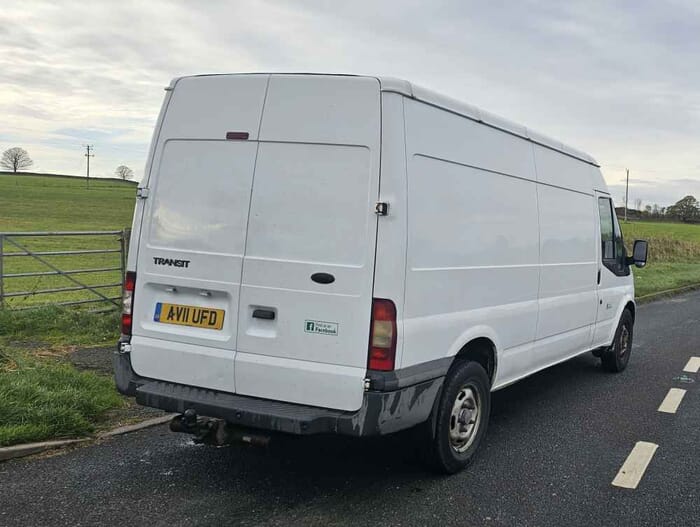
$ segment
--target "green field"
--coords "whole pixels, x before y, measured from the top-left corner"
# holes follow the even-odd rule
[[[90,179],[90,190],[86,189],[85,179],[78,178],[0,174],[0,230],[15,231],[86,230],[109,230],[130,227],[133,212],[136,188],[136,183],[94,179]]]
[[[649,241],[649,258],[647,267],[640,269],[634,268],[636,295],[641,297],[655,293],[671,290],[700,283],[700,224],[684,224],[660,222],[630,222],[621,224],[629,255],[634,239],[645,239]]]
[[[130,227],[134,206],[136,185],[132,182],[92,179],[88,190],[84,178],[0,174],[0,231],[51,231],[120,230]],[[119,235],[96,237],[21,238],[15,239],[32,251],[50,251],[92,249],[119,249]],[[61,270],[115,267],[120,266],[120,256],[116,253],[105,254],[43,257]],[[5,280],[5,292],[16,292],[73,287],[75,283],[61,275],[40,277],[10,278]],[[76,301],[98,298],[87,290],[46,294],[27,295],[6,299],[9,307],[23,307],[61,301]],[[4,259],[4,273],[37,272],[52,271],[48,266],[30,257],[12,257]],[[90,285],[117,283],[121,280],[119,270],[110,272],[73,275],[77,280]],[[120,288],[114,287],[99,290],[108,297],[120,296]],[[6,253],[20,250],[6,239],[2,249]],[[93,307],[104,306],[109,304],[87,304]]]

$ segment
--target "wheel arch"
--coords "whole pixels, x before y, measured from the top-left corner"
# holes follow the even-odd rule
[[[616,316],[612,325],[611,324],[610,332],[607,339],[608,345],[612,344],[615,334],[623,313],[626,309],[630,311],[632,316],[633,324],[636,316],[636,305],[633,298],[631,294],[626,294],[618,306]]]
[[[496,345],[492,339],[484,336],[473,338],[463,345],[459,351],[454,356],[453,364],[458,360],[470,360],[478,363],[483,367],[487,374],[491,385],[493,384],[496,374],[498,362],[497,351]]]

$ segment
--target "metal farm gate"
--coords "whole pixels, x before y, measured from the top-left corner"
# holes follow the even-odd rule
[[[10,232],[0,232],[0,309],[28,309],[44,305],[76,305],[96,303],[105,303],[110,308],[119,308],[125,271],[130,229],[107,231]],[[36,284],[48,281],[50,286],[45,288],[26,286],[31,280]],[[105,283],[86,279],[95,272]],[[35,300],[36,295],[46,295],[47,301],[42,303]],[[117,286],[120,292],[119,297],[115,293]],[[84,295],[88,298],[74,298]]]

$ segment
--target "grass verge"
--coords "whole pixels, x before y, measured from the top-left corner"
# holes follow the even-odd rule
[[[85,311],[55,307],[48,307],[35,310],[18,312],[0,311],[0,417],[0,446],[58,438],[86,436],[95,431],[110,410],[124,406],[125,400],[117,393],[111,378],[91,372],[78,371],[65,358],[74,345],[91,345],[116,341],[117,313],[89,313]]]
[[[650,263],[647,267],[640,269],[633,269],[635,280],[635,293],[637,297],[640,297],[655,293],[671,290],[691,285],[700,284],[700,263],[679,263],[658,262]]]
[[[93,432],[100,417],[108,410],[123,404],[110,379],[91,372],[80,372],[70,365],[45,358],[32,357],[28,353],[17,350],[2,350],[0,354],[0,413],[3,417],[0,427],[0,446],[58,438],[84,436]]]
[[[637,297],[687,286],[700,284],[700,225],[671,223],[640,222],[628,223],[621,224],[629,255],[635,239],[645,239],[649,241],[649,254],[648,265],[641,269],[634,268],[635,290]]]

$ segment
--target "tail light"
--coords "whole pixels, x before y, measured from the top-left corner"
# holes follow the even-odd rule
[[[136,272],[128,271],[125,276],[122,305],[123,305],[121,326],[121,334],[129,336],[132,334],[132,314],[134,294],[136,278]]]
[[[374,298],[372,305],[372,316],[371,320],[369,348],[368,369],[382,371],[392,371],[395,366],[396,342],[397,338],[396,309],[394,304],[391,300]]]

